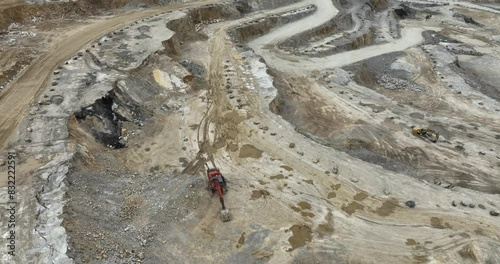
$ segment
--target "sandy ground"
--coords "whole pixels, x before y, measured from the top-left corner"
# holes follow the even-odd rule
[[[108,90],[118,91],[112,84],[119,80],[127,83],[112,105],[113,110],[127,116],[135,104],[151,115],[142,122],[124,121],[128,139],[126,148],[112,149],[95,141],[89,129],[103,129],[98,120],[89,118],[80,123],[70,118],[68,135],[53,141],[39,137],[26,147],[42,160],[56,157],[38,150],[47,142],[67,144],[63,149],[76,157],[60,166],[59,180],[67,177],[68,186],[57,199],[67,194],[62,225],[68,234],[68,247],[58,244],[57,256],[70,258],[77,263],[126,263],[136,261],[147,263],[344,263],[495,263],[500,260],[500,220],[489,212],[499,210],[498,197],[500,147],[498,143],[500,121],[498,117],[499,101],[486,93],[493,89],[456,68],[455,60],[465,60],[471,68],[478,61],[463,56],[457,56],[440,41],[431,44],[421,33],[426,30],[443,28],[467,44],[494,51],[499,44],[476,41],[500,29],[495,26],[480,29],[452,19],[445,6],[437,9],[444,13],[429,21],[404,20],[400,38],[388,43],[369,46],[320,58],[290,55],[276,48],[279,42],[331,19],[338,11],[331,1],[317,0],[298,3],[202,26],[196,39],[190,35],[178,43],[177,54],[155,54],[158,60],[145,61],[129,73],[118,71],[129,56],[145,59],[140,49],[128,48],[127,58],[117,53],[99,53],[104,47],[92,51],[98,59],[90,57],[66,67],[62,77],[67,83],[69,99],[60,106],[63,110],[89,107]],[[163,10],[147,10],[86,25],[55,46],[64,49],[52,50],[36,62],[0,98],[5,111],[25,113],[31,101],[35,102],[51,80],[52,70],[108,30]],[[234,44],[227,31],[249,21],[300,8],[312,3],[319,7],[316,14],[274,29],[247,44],[253,51]],[[219,166],[229,182],[229,191],[224,198],[233,218],[227,223],[220,222],[218,201],[205,190],[204,163]],[[186,59],[204,68],[202,88],[188,81],[179,82],[188,73],[175,68]],[[325,81],[319,71],[344,65],[350,79],[350,83],[342,85]],[[432,127],[442,133],[436,145],[411,135],[411,125]],[[6,146],[23,116],[3,118],[2,144]],[[78,78],[93,71],[102,73],[102,82],[87,87],[63,78]],[[126,33],[128,38],[114,40],[110,47],[134,44],[139,26],[158,23],[143,21]],[[401,79],[424,88],[424,93],[409,85],[393,88],[381,82],[382,76]],[[38,196],[43,201],[57,184],[51,176]],[[23,170],[26,178],[39,165],[29,157]],[[144,51],[156,53],[156,37],[143,42]],[[42,106],[50,118],[57,116],[58,106]],[[81,30],[93,34],[79,40]],[[477,67],[478,73],[492,74],[489,70]],[[164,22],[184,16],[164,16]],[[404,204],[409,200],[416,202],[415,209]],[[43,215],[52,212],[44,202]],[[23,122],[18,138],[26,133]],[[446,19],[451,26],[440,24],[441,19]],[[173,38],[169,30],[164,38]],[[84,88],[87,96],[79,96]]]

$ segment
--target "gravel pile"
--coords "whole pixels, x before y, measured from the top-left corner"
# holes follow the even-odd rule
[[[394,90],[406,90],[414,92],[425,92],[425,87],[422,86],[408,81],[403,79],[391,77],[387,75],[383,75],[377,79],[379,84],[387,89]]]
[[[344,86],[348,84],[351,80],[351,77],[348,72],[340,68],[335,68],[333,69],[328,69],[324,71],[321,73],[324,81],[328,83],[335,83]]]

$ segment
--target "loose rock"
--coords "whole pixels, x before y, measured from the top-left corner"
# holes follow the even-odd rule
[[[408,200],[410,201],[406,201],[405,204],[407,206],[410,208],[414,208],[416,205],[414,201]]]

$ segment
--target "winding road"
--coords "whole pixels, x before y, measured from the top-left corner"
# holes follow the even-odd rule
[[[278,68],[297,73],[306,73],[311,71],[344,66],[350,64],[376,56],[397,51],[401,51],[418,44],[424,40],[421,33],[425,30],[421,28],[403,28],[401,38],[389,43],[365,47],[362,49],[354,50],[319,58],[313,58],[282,53],[277,47],[280,42],[295,35],[324,24],[338,14],[338,9],[328,0],[313,0],[309,1],[303,1],[304,5],[308,4],[312,4],[316,5],[318,11],[314,14],[303,19],[272,30],[269,34],[260,37],[250,42],[249,45],[256,53],[264,57],[267,63],[272,67]]]

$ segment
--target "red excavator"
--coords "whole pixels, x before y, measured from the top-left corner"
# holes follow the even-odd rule
[[[208,188],[212,193],[212,195],[216,192],[217,192],[222,206],[221,214],[221,218],[223,222],[226,222],[230,220],[230,216],[229,212],[230,211],[225,208],[224,200],[223,196],[226,190],[226,182],[224,176],[221,174],[219,169],[215,168],[210,168],[207,166]]]

